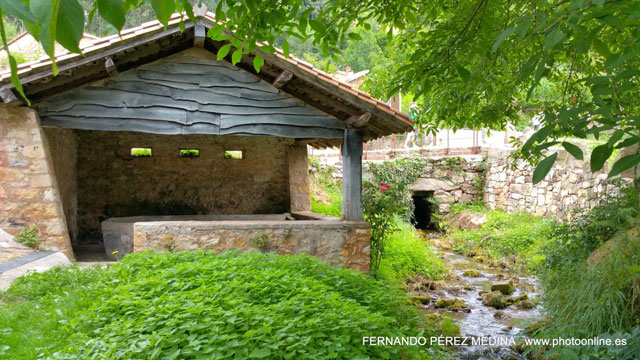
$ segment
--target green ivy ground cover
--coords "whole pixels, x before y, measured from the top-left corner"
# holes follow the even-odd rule
[[[421,318],[408,307],[404,296],[368,276],[351,270],[333,268],[307,255],[283,256],[270,254],[226,252],[218,255],[205,251],[173,253],[142,253],[132,254],[106,270],[92,269],[62,268],[21,278],[1,297],[6,304],[0,308],[0,358],[23,359],[233,359],[263,358],[274,359],[309,359],[430,358],[429,350],[419,347],[362,346],[362,336],[429,336],[430,331],[421,329]]]

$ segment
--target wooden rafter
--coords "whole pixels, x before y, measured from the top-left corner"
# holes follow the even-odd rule
[[[291,71],[284,69],[278,76],[274,81],[272,85],[277,88],[279,89],[286,85],[293,77],[293,73]]]

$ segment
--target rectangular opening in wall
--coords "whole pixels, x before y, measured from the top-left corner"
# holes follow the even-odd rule
[[[229,159],[243,159],[243,153],[242,151],[234,150],[228,150],[224,152],[224,158]]]
[[[134,157],[151,157],[152,155],[152,149],[150,148],[131,148],[131,156]]]
[[[180,149],[179,153],[179,157],[186,158],[196,158],[200,156],[200,153],[198,149]]]

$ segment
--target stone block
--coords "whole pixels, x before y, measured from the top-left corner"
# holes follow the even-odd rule
[[[46,187],[50,187],[54,184],[52,182],[51,175],[49,174],[38,174],[36,175],[32,175],[30,178],[30,186],[35,188]]]

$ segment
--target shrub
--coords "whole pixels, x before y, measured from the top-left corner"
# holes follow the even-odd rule
[[[574,221],[564,224],[556,224],[550,237],[554,241],[544,248],[545,268],[561,268],[566,265],[583,262],[595,250],[617,233],[628,229],[635,224],[639,211],[640,198],[636,186],[628,186],[621,189],[620,194],[613,196],[607,196],[601,199],[599,204],[589,211],[582,212]]]
[[[30,228],[26,227],[16,236],[15,240],[19,243],[32,248],[38,248],[39,244],[40,244],[40,240],[37,235],[40,229],[35,225]]]
[[[438,256],[434,254],[430,246],[421,238],[416,234],[416,230],[409,224],[396,217],[394,220],[397,223],[398,231],[391,234],[387,242],[378,273],[379,278],[393,285],[401,285],[409,277],[416,275],[421,275],[429,279],[437,280],[443,278],[446,274],[446,270],[442,262]]]
[[[585,263],[565,266],[560,272],[544,272],[542,278],[546,290],[542,296],[546,312],[552,320],[550,328],[561,334],[589,337],[602,333],[628,330],[640,322],[640,255],[640,240],[627,238],[624,250],[618,247],[597,264],[591,266]]]
[[[398,160],[385,162],[378,164],[369,164],[368,169],[371,179],[363,182],[362,204],[365,218],[371,225],[370,271],[376,278],[389,236],[398,229],[393,220],[393,216],[401,216],[408,221],[413,211],[413,203],[409,186],[415,182],[425,165],[423,161],[417,160],[398,159]]]
[[[630,342],[625,346],[596,346],[563,348],[549,351],[548,355],[559,353],[568,358],[587,357],[605,359],[635,359],[640,349],[639,325],[640,319],[640,245],[638,222],[638,193],[635,187],[622,188],[620,195],[604,197],[598,206],[581,214],[576,220],[566,224],[559,224],[554,228],[552,240],[544,248],[545,259],[544,266],[540,267],[540,279],[545,291],[542,295],[544,311],[548,319],[548,325],[537,332],[539,337],[569,336],[585,338],[593,337],[606,338],[625,338]]]
[[[477,204],[469,204],[464,207],[459,206],[453,208],[454,215],[468,209],[471,211],[485,213],[488,221],[481,226],[481,230],[453,230],[447,235],[447,239],[451,242],[456,250],[468,254],[479,253],[485,253],[494,259],[505,258],[510,258],[517,264],[525,268],[536,267],[543,258],[539,254],[552,235],[556,222],[551,220],[525,213],[515,213],[511,214],[496,210],[491,210],[481,207]]]
[[[128,256],[105,271],[84,277],[78,269],[58,270],[58,279],[49,286],[42,285],[52,272],[28,276],[8,290],[12,297],[26,297],[28,302],[10,302],[0,309],[0,330],[1,358],[95,359],[170,358],[192,359],[257,358],[281,359],[366,358],[426,358],[428,350],[418,347],[362,346],[362,336],[396,336],[421,334],[426,329],[419,329],[419,315],[409,306],[404,297],[364,274],[346,269],[335,269],[307,255],[285,256],[270,254],[227,252],[217,255],[208,251],[170,253],[137,253]],[[45,315],[33,319],[17,316],[14,312],[17,307],[30,307],[59,321],[56,327],[33,338],[27,335]]]

